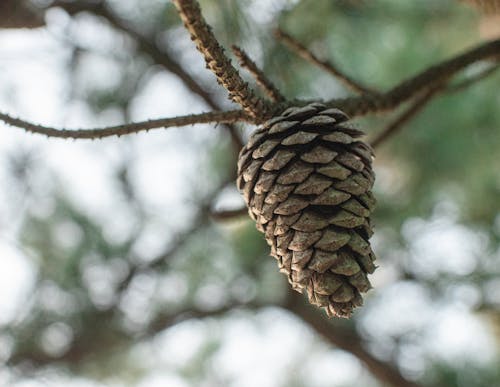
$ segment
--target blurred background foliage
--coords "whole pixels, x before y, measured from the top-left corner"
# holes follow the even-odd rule
[[[350,321],[331,321],[289,291],[284,275],[279,274],[261,235],[246,216],[227,218],[214,215],[217,211],[240,208],[242,202],[233,185],[236,151],[224,127],[199,126],[83,143],[40,139],[2,128],[8,139],[2,150],[2,254],[25,262],[29,276],[15,285],[23,290],[12,310],[0,319],[0,384],[12,386],[44,385],[237,386],[399,386],[488,387],[500,385],[499,348],[500,312],[500,76],[499,72],[457,93],[438,97],[400,132],[377,149],[375,193],[378,199],[373,242],[380,267],[373,276],[374,288]],[[171,3],[158,0],[127,0],[50,2],[40,0],[27,4],[41,22],[17,36],[10,30],[0,31],[1,40],[16,39],[15,51],[7,45],[0,56],[2,109],[64,126],[91,126],[208,110],[207,98],[222,109],[231,105],[187,37]],[[271,36],[278,25],[322,57],[333,59],[351,75],[376,88],[385,89],[433,63],[457,53],[496,33],[484,28],[486,17],[460,1],[338,0],[220,1],[202,0],[203,12],[223,45],[240,44],[288,98],[329,98],[349,95],[339,82],[288,51]],[[29,87],[8,77],[8,67],[36,65],[50,57],[49,69],[59,81],[55,107],[24,103]],[[370,138],[390,120],[390,114],[356,120]],[[207,94],[201,97],[180,81],[178,68]],[[2,265],[2,278],[16,277],[17,265]],[[48,47],[32,48],[40,36],[51,42]],[[462,78],[481,70],[479,64],[464,72]],[[245,137],[253,128],[239,126]]]

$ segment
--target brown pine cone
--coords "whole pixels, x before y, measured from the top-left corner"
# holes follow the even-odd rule
[[[366,275],[375,271],[375,258],[368,241],[372,233],[369,216],[376,202],[371,192],[374,181],[374,174],[371,167],[373,150],[358,138],[364,134],[346,122],[348,118],[342,111],[326,107],[318,102],[302,107],[293,107],[286,110],[279,116],[269,120],[254,132],[239,156],[237,185],[245,200],[251,216],[271,247],[271,255],[278,260],[280,271],[286,273],[293,288],[301,293],[306,289],[311,303],[325,309],[329,316],[349,317],[355,307],[363,305],[361,294],[372,287]]]

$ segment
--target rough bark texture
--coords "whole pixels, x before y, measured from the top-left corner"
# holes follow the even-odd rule
[[[299,292],[306,290],[311,303],[324,308],[329,316],[349,317],[355,307],[362,304],[361,293],[372,288],[366,274],[375,271],[375,258],[368,241],[372,233],[369,217],[375,203],[371,190],[374,180],[371,164],[373,155],[371,148],[358,138],[364,134],[346,122],[348,118],[341,110],[328,108],[318,102],[302,107],[295,107],[285,110],[281,115],[270,120],[252,134],[247,145],[241,151],[238,166],[238,186],[249,208],[250,216],[256,221],[258,229],[263,232],[271,248],[271,254],[278,260],[281,271],[287,274],[292,287]]]

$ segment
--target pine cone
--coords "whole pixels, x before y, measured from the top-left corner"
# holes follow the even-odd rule
[[[293,288],[301,293],[306,290],[311,303],[325,309],[329,316],[349,317],[355,307],[362,305],[361,293],[372,288],[366,274],[375,271],[375,258],[368,241],[372,233],[369,217],[375,203],[371,190],[375,178],[371,166],[373,150],[363,142],[356,139],[364,134],[346,122],[348,118],[342,111],[326,107],[318,102],[302,107],[292,107],[265,123],[252,134],[246,146],[241,150],[238,163],[238,188],[243,195],[251,216],[271,247],[271,255],[278,260],[280,271],[286,273]]]

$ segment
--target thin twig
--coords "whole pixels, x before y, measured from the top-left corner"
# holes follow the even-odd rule
[[[190,91],[200,96],[209,107],[213,110],[221,110],[224,108],[215,101],[213,95],[205,90],[200,83],[184,70],[182,66],[173,59],[170,54],[166,52],[154,43],[154,39],[146,37],[135,30],[123,20],[114,13],[105,2],[87,1],[74,1],[56,0],[49,6],[53,7],[56,6],[62,8],[71,15],[81,12],[90,12],[97,16],[104,18],[114,28],[126,34],[137,43],[138,50],[151,57],[154,62],[179,78]],[[231,137],[233,143],[237,151],[242,148],[244,144],[236,127],[231,124],[223,125],[228,131]]]
[[[437,87],[431,88],[425,92],[418,98],[400,115],[384,129],[372,140],[370,144],[373,148],[377,148],[382,143],[392,136],[398,131],[409,121],[417,114],[430,102],[432,97],[443,87],[439,86]]]
[[[256,82],[270,98],[274,102],[284,102],[285,99],[276,87],[263,72],[248,55],[244,50],[234,44],[232,47],[233,52],[238,59],[242,67],[246,68],[249,73],[254,77]]]
[[[472,64],[482,60],[500,57],[500,39],[496,39],[482,44],[474,48],[452,58],[430,67],[416,75],[400,83],[388,91],[379,95],[373,95],[367,94],[357,97],[353,97],[341,99],[333,99],[326,102],[327,106],[336,107],[353,116],[359,116],[371,113],[393,110],[402,103],[409,100],[434,84],[439,83],[444,79],[449,78],[461,70]]]
[[[374,90],[360,83],[349,76],[339,69],[338,65],[331,61],[318,59],[318,57],[294,38],[280,29],[276,29],[275,32],[275,37],[291,50],[301,57],[305,60],[319,67],[323,70],[337,78],[348,88],[358,93],[377,94]]]
[[[173,0],[183,21],[186,28],[189,32],[198,49],[204,56],[207,66],[216,76],[219,83],[228,91],[230,99],[241,106],[249,115],[256,117],[264,115],[268,109],[267,103],[262,99],[256,96],[239,74],[225,54],[224,49],[220,46],[211,29],[203,17],[197,0]]]
[[[100,128],[86,129],[80,129],[72,130],[63,128],[59,129],[51,127],[39,125],[0,112],[0,120],[9,125],[23,129],[27,132],[40,134],[51,137],[70,139],[95,139],[113,136],[121,136],[133,133],[137,133],[153,129],[175,127],[205,123],[231,123],[244,121],[253,122],[242,110],[232,110],[224,112],[212,112],[167,118],[146,121]]]

